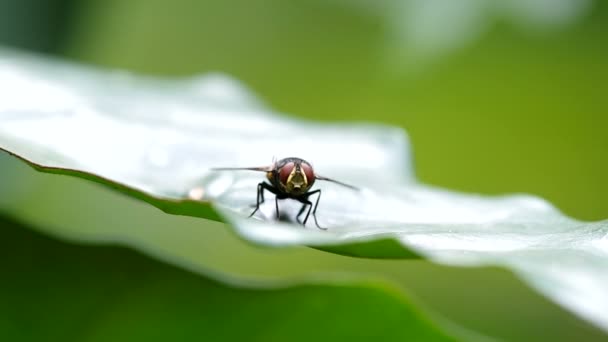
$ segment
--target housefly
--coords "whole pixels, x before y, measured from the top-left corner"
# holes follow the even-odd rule
[[[323,229],[318,223],[316,213],[321,195],[321,189],[314,190],[310,190],[317,179],[332,182],[354,190],[358,190],[356,187],[325,177],[317,175],[314,171],[312,165],[308,162],[300,158],[290,157],[273,162],[270,166],[256,167],[237,167],[215,168],[212,170],[247,170],[265,172],[266,176],[268,182],[264,181],[260,182],[257,187],[257,198],[254,211],[248,216],[251,217],[259,210],[261,204],[265,202],[264,193],[265,189],[275,195],[275,200],[276,216],[278,220],[280,216],[279,211],[278,200],[283,199],[293,199],[303,204],[296,216],[296,221],[305,226],[312,209],[312,215],[318,228]],[[314,206],[309,198],[317,193],[317,197]],[[299,220],[306,210],[306,215],[303,221]]]

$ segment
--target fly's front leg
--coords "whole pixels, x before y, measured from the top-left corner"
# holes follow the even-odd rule
[[[304,212],[307,206],[313,204],[309,201],[304,201],[300,200],[301,204],[302,202],[303,204],[301,208],[296,216],[296,221],[301,224],[304,222],[300,221],[300,217]]]
[[[260,205],[264,203],[265,200],[264,195],[264,190],[267,190],[276,195],[276,192],[274,188],[273,188],[268,184],[264,182],[258,183],[257,190],[256,203],[254,211],[248,216],[251,217],[259,210]]]
[[[308,205],[308,211],[304,220],[301,224],[305,225],[310,215],[312,209],[312,214],[315,221],[315,225],[320,229],[325,230],[328,228],[321,227],[318,223],[316,215],[316,211],[319,203],[321,193],[320,189],[307,193],[305,197],[299,199],[300,202],[304,204],[299,213],[297,218],[302,214],[306,206]],[[314,210],[312,202],[308,198],[313,194],[318,194],[317,199],[315,203]]]
[[[316,224],[317,228],[324,230],[328,229],[326,228],[324,228],[319,225],[317,220],[316,211],[317,211],[321,195],[321,189],[319,189],[309,193],[309,196],[313,194],[318,193],[317,199],[315,203],[314,208],[312,211],[312,214]],[[310,214],[310,210],[309,208],[309,212]],[[312,203],[311,206],[312,208]]]

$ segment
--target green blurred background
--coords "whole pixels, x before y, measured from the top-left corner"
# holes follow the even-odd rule
[[[462,9],[448,1],[405,1],[370,2],[333,0],[301,1],[137,1],[80,1],[58,50],[70,57],[90,63],[161,75],[188,75],[209,71],[224,71],[242,80],[273,107],[286,113],[314,119],[379,121],[404,127],[412,138],[417,175],[425,182],[460,190],[492,194],[519,192],[533,193],[548,199],[568,214],[581,219],[593,220],[608,218],[608,133],[608,39],[608,6],[602,1],[541,1],[538,10],[524,1],[460,1]],[[407,19],[426,17],[430,20],[417,27],[403,24]],[[503,3],[512,3],[521,10],[511,10]],[[550,14],[554,11],[567,13],[570,5],[572,14]]]
[[[293,1],[210,1],[27,0],[0,2],[0,40],[2,44],[60,55],[81,62],[163,76],[186,76],[209,71],[223,71],[243,81],[274,109],[295,116],[327,121],[372,121],[401,126],[410,134],[417,176],[424,182],[457,190],[489,194],[521,192],[541,195],[569,215],[584,220],[608,219],[608,160],[608,86],[608,4],[603,1],[562,0],[496,1],[358,1],[336,0]],[[537,323],[504,321],[518,315],[516,307],[532,310],[540,325],[552,323],[556,338],[569,331],[591,339],[600,333],[526,291],[513,277],[497,270],[449,270],[423,262],[409,262],[403,271],[414,293],[435,309],[459,316],[471,327],[504,337],[549,336]],[[459,311],[463,296],[471,296],[485,287],[497,291],[491,301],[480,294],[479,302],[466,313]],[[501,321],[486,316],[483,300],[499,305],[510,305],[511,315],[494,312]],[[433,294],[440,282],[451,282],[452,290]]]
[[[478,11],[467,16],[436,0],[441,16],[426,24],[448,33],[427,33],[443,49],[418,43],[425,33],[397,23],[415,15],[406,11],[430,11],[423,5],[394,5],[400,2],[377,2],[329,0],[305,1],[236,1],[214,2],[180,0],[172,2],[135,0],[29,1],[2,2],[0,38],[6,43],[60,54],[84,62],[159,75],[189,75],[210,71],[224,71],[242,80],[277,110],[311,119],[349,121],[354,120],[386,122],[404,127],[412,138],[417,174],[422,181],[450,188],[489,194],[524,192],[541,195],[575,218],[594,220],[608,218],[608,133],[608,101],[606,81],[608,77],[608,5],[602,2],[550,0],[542,10],[549,12],[558,3],[575,3],[571,19],[548,19],[539,14],[535,23],[532,14],[509,12],[493,1],[463,1],[464,11]],[[459,29],[453,25],[479,25],[477,29]],[[450,12],[465,19],[450,20]],[[455,24],[466,19],[478,23]],[[450,32],[462,30],[462,38]]]

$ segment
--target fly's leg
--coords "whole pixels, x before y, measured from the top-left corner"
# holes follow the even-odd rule
[[[276,219],[279,220],[280,218],[278,202],[279,198],[278,196],[275,196],[275,201],[276,215]]]
[[[300,201],[300,202],[304,203],[303,204],[301,208],[296,216],[296,221],[301,224],[304,222],[300,221],[300,217],[304,212],[306,208],[309,204],[312,205],[312,203],[308,202],[308,203]]]
[[[257,191],[256,203],[254,211],[248,216],[251,217],[259,210],[260,205],[264,203],[265,199],[264,198],[264,190],[267,190],[276,195],[276,191],[273,187],[268,184],[264,182],[262,182],[258,184]],[[278,202],[277,204],[277,216],[278,214]]]
[[[257,191],[255,208],[253,212],[248,216],[251,217],[259,210],[260,203],[261,205],[264,201],[263,190],[264,192],[264,190],[262,186],[265,183],[259,183],[257,187]]]
[[[314,208],[312,212],[313,217],[315,221],[317,228],[324,230],[328,229],[326,228],[324,228],[319,225],[317,220],[316,211],[317,211],[321,195],[321,189],[314,191],[311,194],[318,192],[317,200],[316,200]]]
[[[305,198],[301,198],[300,200],[304,205],[300,211],[301,212],[297,215],[300,216],[303,211],[306,205],[308,205],[308,211],[304,220],[302,224],[305,225],[311,213],[311,208],[312,210],[312,214],[315,221],[315,225],[320,229],[325,230],[327,230],[327,228],[321,227],[318,223],[318,221],[316,215],[316,210],[317,210],[321,194],[321,190],[319,189],[314,191],[307,193]],[[312,202],[308,199],[311,195],[315,195],[313,194],[318,194],[317,199],[314,206],[314,210],[313,207]]]

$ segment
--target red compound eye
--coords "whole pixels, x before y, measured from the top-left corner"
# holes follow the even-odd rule
[[[314,183],[315,179],[314,171],[313,171],[312,167],[309,163],[305,162],[302,162],[301,165],[301,170],[305,173],[309,188]]]
[[[295,166],[294,162],[290,162],[281,167],[281,168],[279,172],[279,178],[280,182],[284,185],[286,185],[289,177]]]

